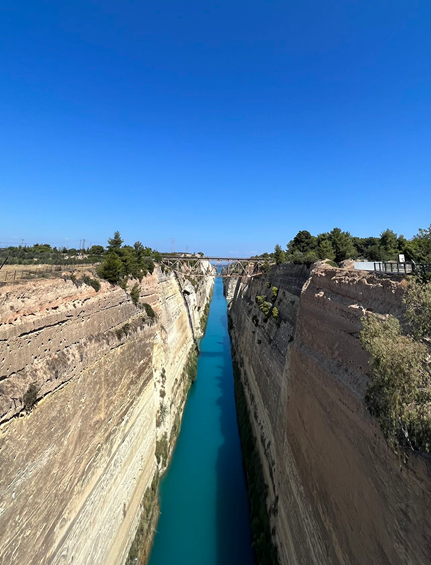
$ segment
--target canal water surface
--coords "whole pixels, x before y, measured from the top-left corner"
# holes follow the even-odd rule
[[[160,484],[160,505],[161,513],[150,558],[149,565],[253,565],[254,561],[251,546],[251,536],[249,524],[249,508],[242,462],[234,396],[230,342],[227,327],[227,310],[221,278],[216,278],[206,331],[199,356],[197,380],[191,388],[183,418],[182,427],[170,466]]]

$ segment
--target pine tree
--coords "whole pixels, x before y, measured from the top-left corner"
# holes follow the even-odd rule
[[[285,262],[286,260],[285,253],[282,249],[280,245],[277,244],[274,249],[274,258],[277,265],[278,265]]]
[[[118,284],[122,277],[124,269],[123,268],[123,264],[119,257],[113,252],[109,252],[108,254],[98,269],[98,273],[100,277],[104,279],[113,284]]]
[[[119,231],[116,231],[113,238],[109,238],[108,241],[108,250],[111,251],[115,251],[120,249],[122,245],[124,240],[122,239]]]

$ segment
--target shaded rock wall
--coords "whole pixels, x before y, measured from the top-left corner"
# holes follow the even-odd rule
[[[241,380],[246,394],[269,490],[268,507],[281,563],[301,565],[346,564],[425,564],[431,561],[431,511],[429,507],[431,479],[425,458],[411,456],[407,466],[389,449],[375,420],[371,418],[364,405],[364,395],[367,385],[368,355],[360,347],[361,316],[365,310],[385,315],[389,313],[402,318],[402,283],[379,278],[369,274],[320,267],[311,272],[303,266],[283,265],[273,268],[266,279],[256,278],[236,286],[230,309],[233,350],[241,370]],[[279,289],[275,305],[279,311],[279,320],[270,317],[267,322],[255,301],[256,295],[266,295],[269,302],[273,285]]]
[[[177,414],[182,414],[187,384],[183,371],[189,353],[195,346],[194,338],[200,334],[200,318],[212,288],[212,278],[201,279],[198,288],[186,287],[189,294],[185,297],[174,275],[165,275],[158,269],[141,282],[141,301],[150,304],[158,317],[154,322],[142,308],[135,306],[126,291],[103,282],[98,294],[88,285],[77,286],[69,279],[36,280],[0,288],[0,500],[0,562],[35,564],[120,564],[124,562],[140,517],[142,497],[157,468],[155,456],[156,441],[166,433],[168,438]],[[29,415],[23,409],[23,398],[31,383],[36,385],[38,402]],[[163,402],[166,406],[164,420],[156,425],[156,417]]]

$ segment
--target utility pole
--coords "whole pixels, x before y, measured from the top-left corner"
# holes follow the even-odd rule
[[[84,251],[85,247],[85,237],[83,240],[82,250]]]

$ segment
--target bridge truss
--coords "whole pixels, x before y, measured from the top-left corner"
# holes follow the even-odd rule
[[[251,259],[223,257],[188,256],[178,255],[163,255],[160,264],[163,270],[176,272],[177,274],[198,277],[219,276],[223,278],[254,277],[263,274],[263,268],[265,261],[258,259]]]

